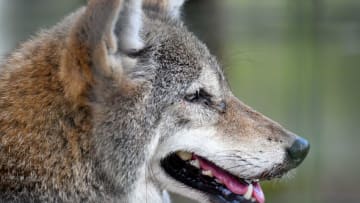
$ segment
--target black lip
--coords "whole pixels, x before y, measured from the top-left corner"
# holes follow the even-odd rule
[[[176,180],[186,185],[203,192],[209,195],[210,199],[213,203],[254,203],[251,201],[247,200],[241,195],[234,194],[223,185],[217,182],[213,178],[206,176],[202,175],[200,170],[192,166],[181,159],[175,154],[172,154],[167,157],[161,161],[161,165],[167,174]]]

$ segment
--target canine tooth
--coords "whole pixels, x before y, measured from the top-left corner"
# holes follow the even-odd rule
[[[213,177],[212,171],[208,170],[202,170],[202,174],[206,176]]]
[[[176,153],[182,160],[187,161],[191,159],[192,158],[192,154],[188,152],[180,151]]]
[[[244,194],[244,198],[248,200],[250,200],[252,197],[253,190],[253,186],[251,183],[248,187],[248,189],[246,193]]]
[[[190,164],[195,167],[198,168],[200,168],[200,165],[199,160],[195,159],[195,160],[190,161]]]

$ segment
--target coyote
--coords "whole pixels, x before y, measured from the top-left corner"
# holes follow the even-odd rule
[[[0,75],[0,202],[20,203],[57,202],[62,203],[85,202],[157,203],[170,201],[167,191],[179,194],[203,203],[246,203],[251,202],[264,203],[265,198],[259,181],[278,178],[301,163],[309,152],[309,143],[241,102],[231,92],[223,71],[205,45],[189,32],[181,20],[181,9],[185,0],[89,0],[88,5],[79,9],[51,29],[42,32],[22,45],[2,63]]]

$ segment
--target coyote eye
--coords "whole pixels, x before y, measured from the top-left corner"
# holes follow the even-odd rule
[[[185,100],[192,103],[199,103],[203,104],[207,106],[210,106],[212,103],[211,99],[211,95],[204,90],[202,89],[198,90],[195,93],[191,94],[185,96]]]

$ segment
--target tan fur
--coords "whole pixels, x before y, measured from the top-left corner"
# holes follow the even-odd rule
[[[226,112],[220,120],[218,124],[219,128],[224,130],[224,135],[235,135],[243,138],[248,136],[252,139],[266,135],[268,135],[269,139],[273,139],[274,141],[283,142],[284,134],[288,133],[282,126],[246,105],[233,96],[230,96],[227,102],[227,108]]]
[[[89,105],[90,88],[100,81],[96,77],[106,77],[110,76],[109,63],[109,49],[116,49],[116,42],[112,35],[112,22],[119,11],[122,1],[116,0],[109,1],[103,0],[91,0],[86,10],[81,9],[55,28],[47,33],[42,33],[35,39],[24,44],[8,58],[2,69],[0,76],[0,190],[5,191],[14,189],[18,185],[26,183],[28,188],[39,187],[46,188],[52,186],[51,190],[67,191],[69,184],[73,185],[76,181],[85,182],[79,174],[80,171],[85,169],[91,143],[88,136],[92,129],[92,112]],[[93,27],[97,26],[96,32]]]
[[[87,152],[89,147],[86,135],[92,127],[89,120],[91,113],[86,105],[82,104],[74,108],[72,103],[64,98],[64,87],[58,75],[59,54],[62,48],[58,46],[57,39],[44,34],[42,38],[43,43],[40,44],[36,41],[25,44],[21,51],[12,55],[0,81],[0,105],[1,111],[0,116],[1,150],[0,157],[2,182],[8,178],[9,182],[17,182],[10,178],[29,177],[28,184],[36,184],[42,176],[41,181],[56,181],[59,186],[68,178],[74,175],[72,168],[82,157]]]

